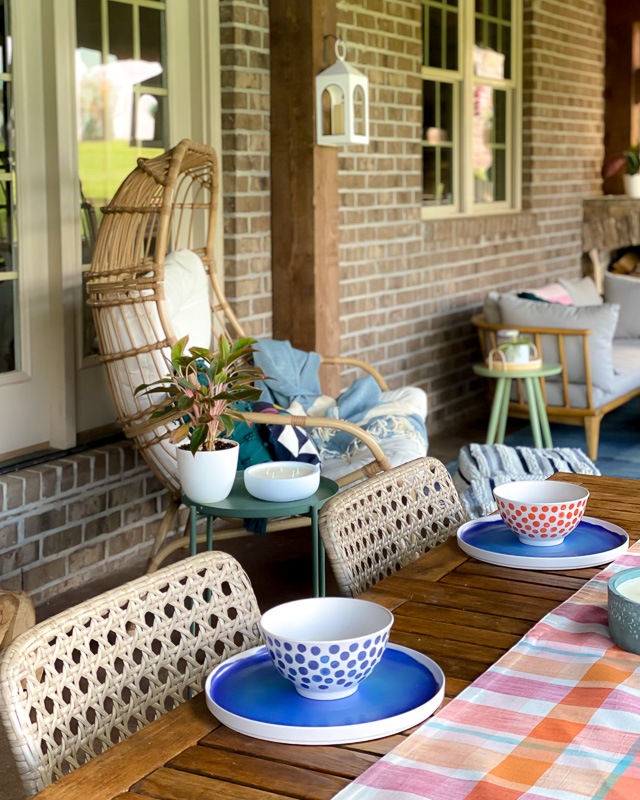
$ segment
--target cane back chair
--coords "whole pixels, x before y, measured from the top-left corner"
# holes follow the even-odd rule
[[[92,599],[35,626],[17,638],[0,657],[0,712],[27,795],[33,794],[146,725],[187,699],[189,690],[201,691],[206,674],[220,661],[260,643],[259,610],[249,579],[236,560],[222,552],[209,552],[186,559]]]
[[[331,499],[322,507],[319,518],[319,531],[340,589],[347,596],[357,596],[379,581],[402,568],[438,544],[455,535],[466,518],[451,478],[445,467],[437,459],[424,457],[402,465],[348,489]]]
[[[93,311],[101,359],[105,365],[120,424],[172,497],[154,544],[149,570],[155,569],[170,552],[188,543],[187,536],[162,547],[165,537],[172,528],[181,501],[174,446],[167,441],[173,419],[149,420],[149,414],[163,402],[154,404],[147,395],[133,393],[140,383],[150,383],[168,373],[164,356],[177,339],[166,307],[164,262],[168,252],[187,248],[200,257],[209,278],[213,336],[218,337],[223,333],[231,339],[247,335],[226,298],[216,270],[213,251],[216,219],[219,175],[216,154],[213,148],[184,139],[176,147],[152,159],[138,159],[137,168],[125,179],[104,212],[87,281],[88,303]],[[391,468],[390,464],[376,440],[356,425],[338,420],[280,415],[277,424],[305,427],[326,427],[346,431],[359,438],[371,452],[372,462],[338,480],[342,486]],[[357,358],[323,357],[323,363],[356,366],[372,375],[384,391],[388,388],[379,371]],[[273,424],[272,414],[247,413],[248,422]],[[291,519],[271,522],[266,530],[290,528]],[[219,539],[240,534],[242,528],[215,535]],[[307,520],[297,519],[295,525],[305,524]]]

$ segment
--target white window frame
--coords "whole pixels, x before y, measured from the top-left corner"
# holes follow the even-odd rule
[[[510,79],[497,80],[474,75],[473,60],[473,47],[475,43],[475,0],[458,0],[459,25],[458,30],[458,70],[453,70],[422,66],[421,74],[422,81],[434,81],[453,84],[453,203],[448,205],[422,205],[422,218],[427,220],[482,216],[521,212],[522,205],[522,0],[513,0],[511,27],[512,33],[512,75]],[[477,85],[488,86],[507,91],[506,200],[489,203],[475,203],[473,197],[474,189],[472,135],[473,103],[473,89]]]

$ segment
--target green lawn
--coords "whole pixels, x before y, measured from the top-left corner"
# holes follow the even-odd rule
[[[109,202],[124,179],[136,166],[137,157],[151,158],[162,153],[163,149],[130,146],[127,141],[81,141],[78,145],[79,172],[82,190],[86,198],[94,203],[97,209],[102,205]]]

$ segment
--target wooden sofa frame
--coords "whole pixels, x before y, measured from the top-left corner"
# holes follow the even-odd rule
[[[539,352],[541,352],[541,336],[546,335],[557,336],[559,358],[562,368],[563,406],[551,406],[547,402],[545,379],[541,379],[543,397],[549,420],[566,424],[584,425],[588,457],[595,461],[598,454],[600,424],[604,415],[625,403],[632,398],[640,395],[640,387],[631,391],[600,406],[595,406],[593,398],[593,388],[588,338],[593,330],[532,327],[510,325],[509,328],[516,330],[534,341]],[[566,337],[581,337],[583,342],[584,368],[586,379],[587,408],[578,408],[571,405],[569,387],[565,342]],[[496,347],[496,332],[505,328],[505,324],[496,324],[487,322],[483,314],[473,316],[472,321],[478,332],[483,358],[487,357],[489,349]],[[509,416],[529,419],[529,412],[526,403],[521,379],[516,379],[518,400],[509,404]]]

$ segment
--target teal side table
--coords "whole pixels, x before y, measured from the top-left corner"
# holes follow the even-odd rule
[[[213,546],[213,521],[218,517],[241,519],[255,519],[281,517],[306,516],[311,518],[312,537],[313,591],[315,597],[325,596],[325,560],[324,547],[318,535],[318,513],[323,504],[340,491],[338,484],[327,478],[321,477],[318,490],[311,496],[298,501],[279,503],[260,500],[248,493],[244,484],[244,471],[238,471],[231,492],[226,499],[211,504],[195,503],[183,494],[182,501],[190,510],[190,555],[196,555],[196,528],[198,519],[207,519],[207,549],[211,550]]]
[[[475,364],[472,369],[478,376],[496,379],[496,387],[487,434],[486,444],[503,443],[509,407],[512,379],[523,378],[535,448],[542,448],[544,439],[544,447],[553,448],[549,424],[541,386],[540,379],[559,374],[563,371],[561,364],[542,364],[541,368],[535,370],[527,369],[522,370],[512,369],[508,371],[492,369],[483,364]]]

